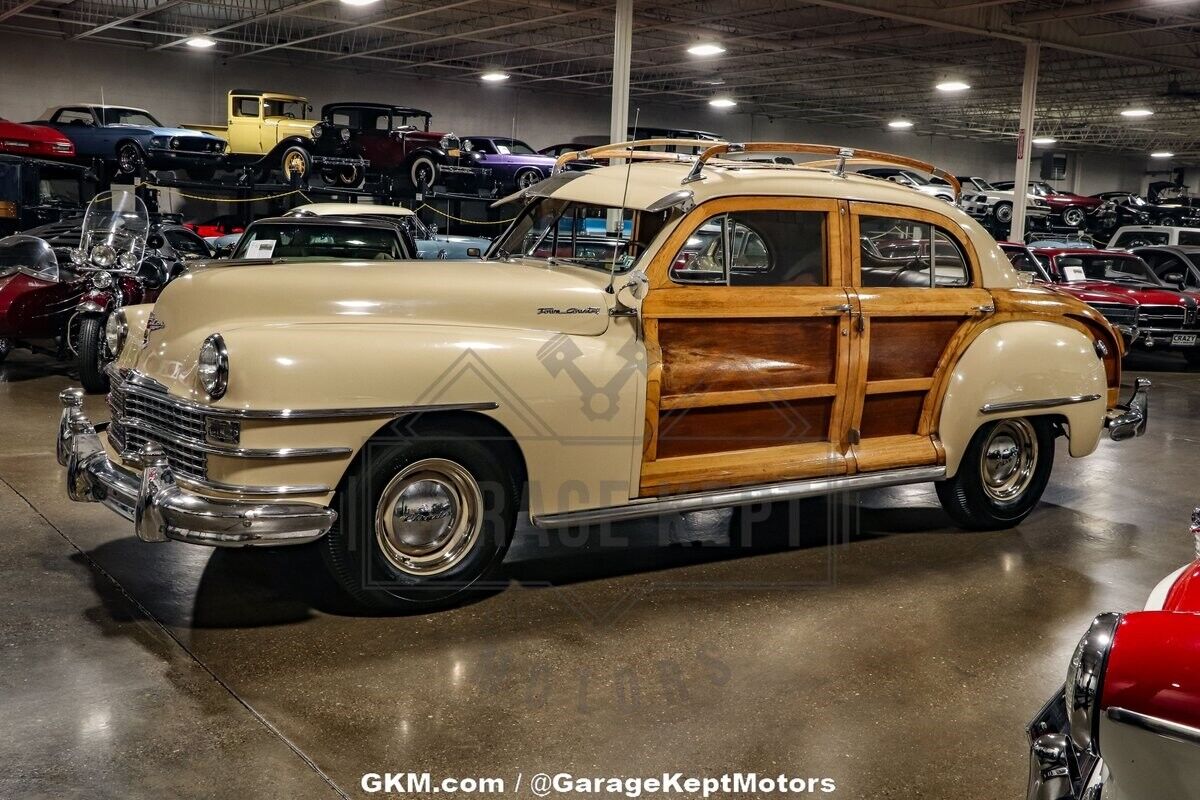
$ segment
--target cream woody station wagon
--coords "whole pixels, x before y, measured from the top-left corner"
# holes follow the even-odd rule
[[[968,529],[1013,526],[1030,513],[1048,482],[1058,437],[1076,458],[1093,452],[1104,429],[1116,440],[1145,431],[1148,382],[1138,380],[1129,401],[1118,405],[1123,341],[1100,315],[1068,296],[1023,284],[991,236],[959,209],[893,183],[845,172],[846,162],[898,164],[956,181],[932,165],[882,153],[786,143],[716,144],[697,157],[638,149],[656,139],[564,155],[552,177],[505,200],[523,206],[483,262],[218,263],[195,270],[168,286],[155,306],[128,306],[108,329],[112,368],[111,423],[93,425],[82,413],[80,392],[67,390],[57,446],[72,499],[100,502],[131,521],[140,539],[224,546],[314,544],[341,587],[364,605],[393,610],[443,604],[490,585],[522,511],[538,526],[558,527],[781,500],[854,489],[933,481],[948,515]],[[760,163],[751,156],[784,153],[826,157],[802,164]]]

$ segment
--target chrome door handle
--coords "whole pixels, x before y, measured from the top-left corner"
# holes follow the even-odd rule
[[[836,311],[840,313],[849,313],[852,311],[852,307],[849,303],[823,307],[823,311]]]
[[[982,314],[988,314],[995,313],[996,309],[995,304],[989,304],[987,305],[981,305],[974,308],[975,313]]]

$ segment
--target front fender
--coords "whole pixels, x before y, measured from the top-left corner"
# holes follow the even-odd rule
[[[939,414],[938,434],[945,451],[947,476],[955,475],[964,452],[977,429],[986,421],[1009,417],[1055,415],[1066,418],[1070,454],[1077,458],[1093,452],[1103,430],[1108,390],[1104,364],[1097,355],[1092,340],[1077,329],[1052,321],[1024,321],[1003,322],[980,332],[954,366]],[[1073,399],[1094,396],[1098,399],[990,413],[982,412],[984,405]]]
[[[227,394],[213,406],[243,410],[365,410],[359,417],[243,424],[243,447],[345,447],[352,452],[343,458],[308,462],[210,461],[210,478],[230,483],[337,485],[353,457],[373,435],[408,408],[467,407],[496,421],[512,435],[528,464],[531,512],[541,514],[618,504],[633,496],[640,463],[646,356],[629,320],[618,320],[599,336],[581,336],[534,330],[417,324],[293,324],[243,327],[221,331],[229,354],[230,372]],[[137,369],[162,383],[177,397],[208,404],[195,376],[195,351],[184,354],[157,346],[154,336],[138,355]],[[132,318],[128,347],[141,348]]]
[[[147,320],[154,308],[153,304],[128,305],[122,308],[128,328],[125,344],[114,363],[117,368],[131,368],[136,365],[137,357],[144,345]]]
[[[111,291],[94,289],[87,291],[81,298],[75,310],[79,313],[107,314],[112,310],[115,304],[115,297]]]

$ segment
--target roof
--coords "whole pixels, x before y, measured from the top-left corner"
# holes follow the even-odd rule
[[[286,92],[252,89],[232,89],[227,94],[231,96],[237,95],[248,96],[275,96],[300,99],[307,100],[304,96]]]
[[[401,106],[383,103],[369,102],[345,101],[324,104],[323,109],[346,107],[380,109],[407,116],[424,116],[433,117],[432,112],[414,107]]]
[[[311,203],[295,207],[288,212],[289,214],[300,213],[319,217],[338,216],[348,217],[355,216],[369,216],[400,217],[411,216],[415,212],[403,207],[378,204],[363,203],[326,202],[324,203]]]

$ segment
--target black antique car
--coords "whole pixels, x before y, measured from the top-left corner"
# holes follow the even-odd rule
[[[107,391],[106,366],[115,351],[111,340],[120,333],[111,326],[121,318],[113,313],[123,306],[154,301],[167,282],[181,273],[187,260],[214,255],[207,243],[169,218],[151,217],[144,203],[133,192],[119,190],[98,195],[89,206],[87,213],[0,239],[0,361],[14,348],[25,348],[66,360],[79,358],[81,380],[89,392]]]
[[[94,181],[87,168],[47,160],[0,154],[0,237],[55,221],[70,215],[80,213],[94,190]]]
[[[1114,227],[1125,225],[1158,225],[1195,227],[1200,210],[1178,202],[1152,203],[1135,193],[1111,191],[1097,194],[1091,196],[1114,204],[1117,211],[1117,219]]]

